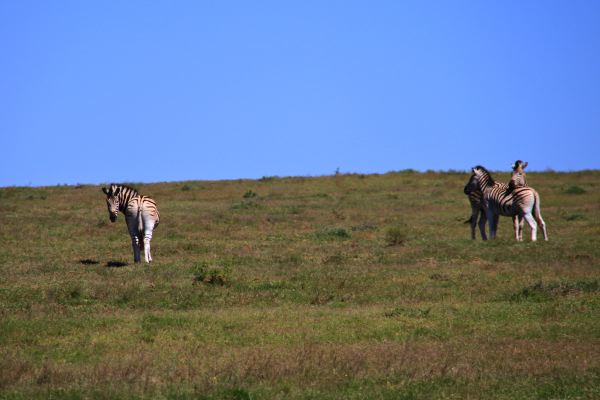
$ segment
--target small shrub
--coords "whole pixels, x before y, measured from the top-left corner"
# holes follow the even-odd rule
[[[210,266],[205,263],[201,263],[193,266],[194,281],[199,283],[200,282],[213,285],[218,285],[222,286],[227,285],[231,282],[230,275],[230,267]]]
[[[586,193],[586,190],[578,186],[577,186],[574,185],[569,187],[564,191],[568,194],[573,194],[577,195]]]
[[[192,189],[190,185],[186,184],[181,187],[181,191],[190,191]]]
[[[388,228],[385,234],[385,239],[386,243],[390,246],[403,245],[406,241],[407,238],[403,227],[399,226],[394,226],[389,228]]]
[[[322,240],[345,239],[349,239],[351,236],[349,232],[344,228],[332,228],[328,229],[325,229],[316,233],[317,238]]]
[[[244,193],[243,198],[248,199],[257,197],[257,193],[251,190],[249,190]]]

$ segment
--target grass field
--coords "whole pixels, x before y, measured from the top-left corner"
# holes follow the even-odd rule
[[[600,171],[569,173],[528,173],[528,183],[538,190],[550,240],[532,243],[526,226],[523,243],[514,242],[511,221],[502,217],[497,241],[470,241],[470,228],[462,222],[471,214],[467,198],[461,191],[469,176],[465,173],[418,173],[408,171],[378,175],[345,175],[209,182],[205,181],[133,185],[157,201],[162,218],[152,241],[153,265],[134,264],[123,215],[111,225],[99,185],[0,188],[0,397],[14,399],[58,398],[149,399],[380,399],[478,398],[493,399],[600,399]],[[508,173],[495,173],[497,179],[508,181]]]

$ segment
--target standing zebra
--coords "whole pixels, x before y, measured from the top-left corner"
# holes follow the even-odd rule
[[[479,225],[479,228],[482,240],[487,240],[487,236],[485,230],[485,225],[487,220],[483,206],[483,195],[481,191],[477,188],[471,188],[468,183],[464,188],[464,192],[468,197],[472,210],[472,216],[464,223],[470,223],[471,229],[472,239],[475,240],[476,238],[476,225]]]
[[[512,166],[513,171],[511,177],[511,179],[509,183],[509,187],[510,191],[514,190],[516,187],[520,187],[527,186],[525,175],[526,175],[524,169],[529,164],[518,159]]]
[[[477,166],[473,168],[471,177],[468,184],[472,188],[476,187],[483,192],[483,204],[490,227],[490,236],[492,239],[496,237],[497,222],[500,215],[513,217],[513,222],[515,230],[515,236],[517,240],[522,240],[519,230],[519,218],[525,218],[530,226],[532,231],[531,236],[533,242],[537,239],[537,225],[540,225],[545,240],[547,240],[547,235],[545,223],[542,218],[540,210],[540,201],[539,194],[532,188],[527,186],[515,187],[512,191],[508,190],[507,185],[495,182],[489,172],[483,166]]]
[[[476,240],[476,225],[480,226],[479,227],[482,240],[487,240],[487,237],[485,229],[485,225],[487,221],[487,218],[484,206],[483,198],[483,194],[479,187],[474,180],[470,179],[464,187],[464,192],[468,197],[472,210],[472,216],[464,223],[470,223],[471,227],[472,239]],[[497,181],[496,185],[500,186],[508,190],[508,185]],[[499,221],[498,215],[495,218],[495,225],[497,228]]]
[[[145,260],[147,263],[152,261],[150,250],[150,243],[154,229],[159,223],[159,213],[155,201],[148,197],[139,195],[136,190],[125,185],[121,185],[111,184],[109,188],[101,188],[106,195],[106,199],[110,221],[115,223],[119,210],[125,215],[128,230],[131,237],[134,256],[134,262],[140,262],[140,243],[143,247],[145,252]]]
[[[519,187],[523,187],[527,186],[524,168],[529,164],[518,159],[512,166],[513,171],[508,186],[508,192],[512,192],[515,188]],[[522,235],[524,222],[524,218],[518,215],[512,218],[516,218],[518,220],[513,221],[514,225],[517,230],[516,234],[517,240],[522,241]]]

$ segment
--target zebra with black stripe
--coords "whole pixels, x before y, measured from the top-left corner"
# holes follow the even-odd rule
[[[513,171],[511,177],[509,184],[509,189],[512,191],[514,188],[527,186],[526,178],[526,174],[524,170],[527,166],[529,164],[518,159],[512,166]]]
[[[472,169],[472,174],[468,184],[471,188],[477,188],[483,192],[483,206],[485,210],[490,229],[490,238],[495,239],[498,219],[500,215],[513,217],[513,221],[515,232],[515,238],[522,241],[522,233],[520,227],[523,218],[527,221],[531,229],[531,238],[534,242],[537,238],[537,227],[540,226],[545,240],[548,240],[545,223],[542,218],[540,208],[540,201],[539,194],[532,188],[528,186],[515,187],[512,191],[508,189],[507,185],[501,183],[495,182],[490,173],[483,166],[477,166]]]
[[[155,201],[149,197],[140,195],[134,188],[124,185],[111,184],[109,188],[102,187],[102,191],[105,192],[108,211],[111,222],[115,222],[119,211],[124,214],[128,230],[131,237],[134,256],[134,262],[140,262],[140,244],[143,248],[145,253],[145,261],[148,263],[152,261],[150,247],[153,231],[159,223],[159,212]]]
[[[479,187],[473,180],[469,180],[464,188],[464,194],[467,195],[472,209],[472,216],[464,223],[470,223],[471,227],[472,239],[476,240],[476,227],[478,224],[482,240],[487,240],[487,236],[485,228],[487,218],[483,201],[483,194]],[[508,185],[501,182],[497,182],[495,184],[508,190]],[[497,228],[499,221],[498,216],[495,219],[495,225]]]
[[[485,225],[487,220],[483,206],[483,195],[481,191],[476,188],[471,188],[468,183],[464,188],[464,192],[468,197],[472,210],[472,216],[464,223],[470,223],[471,227],[472,240],[476,240],[476,227],[478,224],[482,240],[487,240],[487,235],[485,229]]]

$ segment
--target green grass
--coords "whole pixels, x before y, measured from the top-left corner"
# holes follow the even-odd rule
[[[201,181],[137,185],[141,192],[157,200],[162,218],[153,238],[153,265],[134,264],[123,217],[111,225],[99,185],[0,188],[0,399],[72,398],[129,399],[382,399],[477,398],[496,399],[600,399],[600,171],[528,173],[528,182],[538,190],[551,241],[531,243],[527,226],[522,244],[514,241],[511,220],[502,218],[497,241],[470,241],[470,228],[463,223],[471,211],[462,189],[468,178],[464,173],[420,173],[408,170],[380,175],[337,174],[325,177],[265,177],[259,180]],[[494,174],[506,182],[509,174]]]

